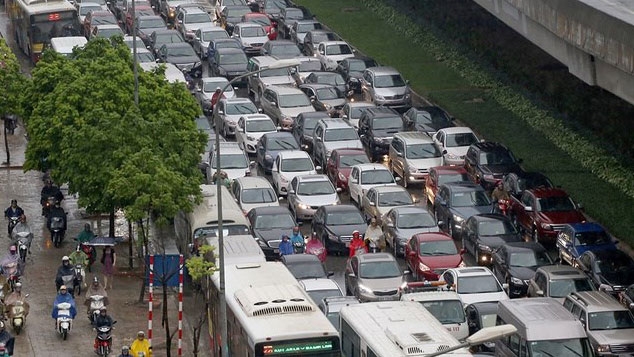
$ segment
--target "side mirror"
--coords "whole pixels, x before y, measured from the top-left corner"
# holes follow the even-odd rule
[[[403,273],[403,275],[406,275],[411,274],[411,271],[409,270],[404,270]]]
[[[334,271],[328,271],[327,273],[327,277],[335,276],[334,275]]]
[[[444,155],[448,154],[447,153],[447,150],[443,150],[442,153]]]
[[[222,109],[218,109],[218,114],[223,115],[224,115],[224,111]]]
[[[544,294],[543,290],[538,290],[535,292],[537,296],[543,297],[544,295]]]
[[[372,201],[369,201],[369,205],[372,206],[376,206],[376,202]]]
[[[395,180],[396,182],[400,182],[401,181],[401,177],[396,177]]]
[[[403,157],[403,153],[398,151],[396,151],[396,153],[397,157],[401,157],[402,158]]]
[[[322,166],[316,166],[315,169],[317,171],[321,171],[322,170]]]
[[[414,257],[416,256],[416,252],[414,251],[409,251],[408,254],[408,256]]]
[[[503,283],[502,286],[504,290],[508,290],[509,288],[509,284],[507,283]]]
[[[534,209],[530,206],[526,206],[525,209],[526,212],[532,212],[533,210]]]
[[[348,273],[347,275],[349,276],[347,277],[356,278],[355,274],[353,273]]]
[[[344,114],[340,117],[343,119],[347,120],[348,119],[348,115]]]
[[[438,226],[444,226],[445,223],[443,222],[445,221],[439,220],[437,223]]]
[[[288,192],[289,196],[291,194],[295,194],[295,191],[293,190],[289,190]]]
[[[390,222],[389,222],[385,224],[387,225],[386,226],[389,228],[394,228],[394,223]]]
[[[272,101],[269,103],[273,106],[277,106],[277,103],[274,101]]]
[[[342,188],[341,187],[337,187],[336,190],[337,193],[341,193],[342,192]]]
[[[464,248],[462,248],[459,253],[460,255],[464,255],[466,253],[466,249]]]

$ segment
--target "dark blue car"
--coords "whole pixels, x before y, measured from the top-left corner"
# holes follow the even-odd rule
[[[616,243],[602,226],[593,222],[578,223],[565,225],[558,235],[556,245],[558,249],[560,260],[573,266],[577,266],[577,260],[585,251],[613,250],[617,250]]]
[[[300,145],[290,132],[278,132],[274,133],[268,133],[263,135],[258,142],[256,150],[256,161],[259,166],[262,167],[266,174],[270,174],[275,159],[280,151],[287,150],[300,150]]]

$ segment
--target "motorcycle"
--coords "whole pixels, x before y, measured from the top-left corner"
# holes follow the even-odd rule
[[[293,244],[294,254],[303,254],[305,251],[305,243],[303,242],[296,242],[294,243]]]
[[[8,228],[8,232],[10,237],[12,233],[15,226],[16,226],[19,221],[19,217],[9,217]]]
[[[15,244],[18,250],[18,253],[21,261],[24,263],[26,262],[26,258],[29,250],[30,244],[32,237],[32,233],[27,230],[22,230],[18,231],[14,230],[12,236],[13,244]]]
[[[380,252],[380,251],[377,244],[369,238],[365,240],[365,242],[368,254],[369,253],[376,253]]]
[[[83,282],[85,277],[85,273],[84,268],[82,264],[76,264],[74,268],[75,276],[74,284],[74,288],[78,296],[82,295],[81,294],[81,290]]]
[[[55,204],[56,199],[54,196],[51,196],[47,197],[42,197],[42,216],[48,218],[49,212],[50,214],[50,210]]]
[[[64,217],[52,217],[50,225],[51,239],[55,247],[59,247],[64,237],[65,230],[64,229]]]
[[[16,283],[20,281],[19,280],[20,275],[18,267],[18,263],[14,261],[7,263],[2,267],[2,269],[4,274],[10,287],[10,290],[13,291]]]
[[[306,245],[305,250],[305,254],[309,254],[317,256],[322,263],[324,263],[327,257],[327,252],[321,241],[315,238],[314,238],[307,244]],[[308,239],[308,237],[305,238]]]
[[[493,206],[492,213],[498,213],[507,216],[510,209],[510,204],[511,206],[510,200],[503,199],[499,199],[498,201],[493,203]]]
[[[4,116],[4,124],[8,134],[13,135],[15,130],[17,127],[17,120],[18,120],[16,116],[12,114]]]
[[[9,306],[9,316],[8,316],[10,320],[15,333],[19,335],[24,325],[26,317],[26,310],[25,301],[16,301],[15,303]],[[26,298],[30,295],[26,293],[25,298]]]
[[[96,259],[96,252],[94,247],[90,245],[84,244],[82,244],[81,247],[82,251],[87,255],[89,259],[88,268],[88,272],[91,272],[91,268]]]
[[[97,334],[95,341],[95,352],[100,356],[104,356],[104,357],[108,356],[111,352],[112,342],[112,332],[113,326],[104,326],[96,328]],[[114,320],[112,325],[117,324]]]
[[[71,296],[75,297],[75,290],[76,282],[77,278],[75,274],[71,275],[65,275],[61,276],[62,282],[63,283],[59,286],[64,285],[68,288],[67,289],[68,293],[72,295]]]
[[[104,300],[105,297],[101,295],[93,295],[91,296],[90,297],[90,308],[88,313],[88,317],[91,323],[91,325],[94,325],[97,317],[99,314],[101,310],[105,305]]]
[[[71,304],[67,302],[64,302],[57,305],[58,312],[56,322],[57,320],[57,327],[58,333],[62,335],[63,340],[67,340],[67,336],[70,331],[72,327],[72,321],[70,307],[71,309]]]

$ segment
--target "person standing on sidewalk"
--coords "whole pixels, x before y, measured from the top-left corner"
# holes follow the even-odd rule
[[[103,256],[102,254],[101,262],[103,266],[104,286],[106,290],[108,289],[112,290],[113,286],[112,284],[113,282],[114,268],[116,264],[116,255],[114,249],[110,246],[106,246],[103,251]]]

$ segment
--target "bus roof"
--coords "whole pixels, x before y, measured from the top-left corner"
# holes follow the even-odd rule
[[[191,227],[195,229],[199,227],[214,226],[218,225],[218,210],[217,189],[217,185],[200,185],[203,198],[201,203],[194,207],[193,211],[188,215],[191,217]],[[221,186],[222,194],[223,222],[226,225],[236,224],[249,225],[242,211],[233,198],[229,191],[225,186]]]
[[[562,304],[555,299],[547,297],[542,298],[518,299],[500,301],[498,305],[498,317],[502,319],[506,324],[512,324],[518,329],[518,333],[528,341],[551,340],[555,340],[567,338],[585,338],[586,334],[582,325],[573,315],[564,308]]]
[[[258,263],[265,262],[266,260],[263,252],[255,238],[250,235],[232,235],[224,238],[224,242],[223,242],[225,254],[224,259],[226,265],[254,263]],[[219,246],[218,237],[206,237],[207,244],[216,247],[213,254],[216,258],[218,255],[218,248]],[[220,263],[216,260],[216,266]]]
[[[14,0],[24,9],[28,10],[30,15],[49,12],[54,11],[77,11],[75,7],[69,1],[65,0]]]
[[[449,333],[444,326],[419,303],[410,301],[391,301],[389,302],[377,302],[346,306],[341,309],[340,314],[343,330],[343,322],[347,323],[367,344],[377,356],[420,356],[440,351],[459,344],[458,340]],[[466,349],[460,349],[446,354],[452,356],[472,356]]]

